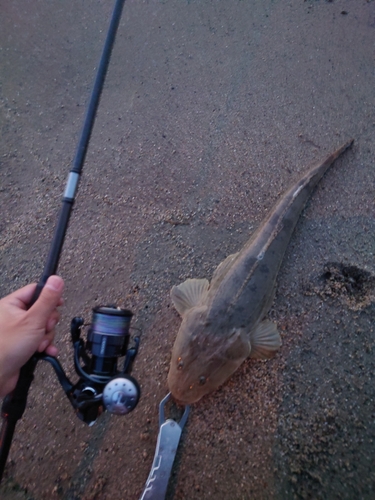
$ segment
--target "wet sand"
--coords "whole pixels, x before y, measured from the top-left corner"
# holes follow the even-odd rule
[[[359,0],[151,1],[127,1],[125,6],[59,269],[66,282],[65,303],[57,335],[60,362],[75,381],[69,333],[70,318],[81,314],[89,321],[92,306],[111,302],[134,310],[134,326],[142,330],[142,344],[132,372],[142,387],[142,398],[136,410],[125,418],[103,415],[91,429],[77,419],[50,366],[39,364],[29,397],[27,409],[17,428],[0,494],[3,499],[131,500],[139,498],[152,463],[158,431],[158,402],[167,394],[166,380],[171,350],[180,322],[168,296],[172,286],[190,277],[210,277],[217,264],[239,249],[285,190],[307,169],[353,136],[355,146],[339,159],[320,183],[299,222],[282,267],[270,318],[278,323],[284,344],[276,358],[268,362],[246,361],[225,386],[193,406],[182,438],[168,494],[168,499],[371,499],[375,497],[375,357],[374,222],[375,44],[375,1]],[[24,2],[17,0],[3,5],[0,21],[0,110],[1,296],[38,279],[45,261],[113,5],[104,1]]]

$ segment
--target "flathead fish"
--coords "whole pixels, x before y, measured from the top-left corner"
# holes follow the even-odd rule
[[[275,324],[265,318],[274,298],[276,277],[292,234],[300,214],[313,190],[316,185],[333,162],[353,143],[352,139],[310,170],[284,195],[243,248],[237,253],[229,256],[216,268],[210,284],[207,279],[189,279],[171,289],[171,297],[174,305],[183,319],[173,348],[168,379],[168,386],[173,396],[179,401],[185,404],[194,403],[223,384],[235,371],[247,357],[265,359],[272,357],[281,345],[281,339]]]

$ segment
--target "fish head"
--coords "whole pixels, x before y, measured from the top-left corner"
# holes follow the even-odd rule
[[[183,404],[191,404],[197,402],[205,395],[215,390],[226,381],[228,377],[232,374],[249,354],[250,348],[247,338],[244,338],[243,332],[235,329],[223,332],[218,325],[214,324],[207,319],[208,306],[197,306],[189,310],[185,315],[181,324],[172,352],[171,362],[168,377],[168,386],[174,398]]]

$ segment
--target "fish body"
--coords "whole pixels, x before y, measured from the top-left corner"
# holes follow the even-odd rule
[[[316,185],[333,162],[353,143],[352,139],[310,170],[281,198],[272,211],[239,252],[226,258],[216,269],[210,283],[205,279],[189,279],[171,289],[171,297],[175,307],[182,317],[182,322],[173,348],[168,379],[168,386],[173,396],[179,401],[185,404],[194,403],[207,393],[215,390],[226,381],[247,357],[266,359],[272,357],[281,345],[281,339],[275,324],[264,319],[272,303],[274,296],[276,278],[288,244],[302,210]]]

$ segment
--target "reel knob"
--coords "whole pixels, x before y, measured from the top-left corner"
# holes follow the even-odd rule
[[[103,403],[108,412],[118,415],[124,415],[132,411],[136,406],[139,400],[140,394],[140,387],[136,380],[130,376],[122,376],[120,377],[116,377],[106,384],[103,393]]]

